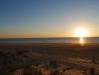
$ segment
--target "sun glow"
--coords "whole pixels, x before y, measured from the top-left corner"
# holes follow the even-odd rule
[[[87,37],[87,32],[85,28],[80,28],[76,29],[76,31],[74,33],[75,36],[78,37]]]
[[[87,37],[88,36],[88,32],[85,28],[79,27],[81,28],[77,28],[74,33],[75,37],[79,37],[79,43],[82,45],[86,44],[85,43],[84,37]]]

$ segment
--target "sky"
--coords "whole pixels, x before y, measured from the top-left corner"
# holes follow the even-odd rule
[[[42,37],[72,37],[74,32],[76,28],[81,27],[83,27],[90,33],[86,36],[90,36],[92,37],[97,36],[98,38],[99,34],[99,0],[0,0],[0,38],[16,38],[20,37],[25,38]]]

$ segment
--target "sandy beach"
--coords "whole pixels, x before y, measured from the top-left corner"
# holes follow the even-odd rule
[[[37,65],[43,65],[43,69],[44,67],[48,67],[49,69],[49,71],[54,64],[54,66],[56,70],[56,63],[58,64],[57,67],[57,68],[60,67],[64,66],[68,71],[68,66],[70,69],[69,68],[70,72],[72,70],[77,70],[77,74],[80,70],[82,74],[82,71],[89,70],[92,68],[97,69],[95,72],[99,69],[99,48],[98,44],[87,44],[83,46],[82,46],[79,44],[74,44],[58,43],[0,43],[0,60],[1,58],[0,63],[1,67],[0,68],[0,73],[2,74],[6,74],[4,75],[8,74],[17,75],[13,73],[16,73],[16,70],[19,70],[25,68],[26,66],[30,67],[29,66],[33,65],[37,67]],[[54,69],[53,67],[52,69]],[[64,75],[66,75],[65,73]],[[60,65],[62,66],[59,66]],[[63,71],[63,68],[62,69]],[[22,71],[23,73],[23,70]]]

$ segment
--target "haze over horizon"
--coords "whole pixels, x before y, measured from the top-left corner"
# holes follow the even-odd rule
[[[0,0],[0,38],[25,38],[42,37],[74,37],[73,32],[74,34],[75,29],[79,27],[83,27],[87,29],[85,30],[88,30],[89,34],[85,36],[88,37],[99,37],[99,4],[99,0]]]

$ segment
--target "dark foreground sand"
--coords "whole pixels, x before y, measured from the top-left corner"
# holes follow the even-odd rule
[[[58,43],[0,43],[0,75],[97,75],[95,74],[99,75],[98,70],[99,72],[99,45],[97,44],[87,44],[82,46],[78,44],[74,44]]]

